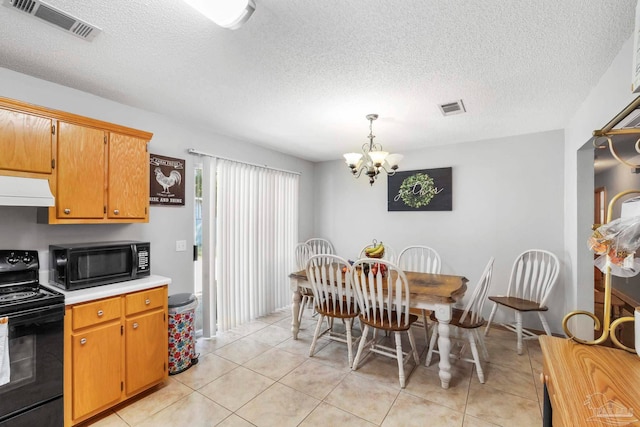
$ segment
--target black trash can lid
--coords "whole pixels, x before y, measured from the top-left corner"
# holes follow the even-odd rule
[[[181,293],[177,294],[171,295],[168,298],[168,308],[173,308],[185,306],[193,303],[196,299],[195,294],[185,293]]]

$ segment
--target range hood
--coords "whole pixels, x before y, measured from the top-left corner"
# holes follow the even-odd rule
[[[46,207],[55,205],[55,200],[50,190],[48,180],[44,179],[28,178],[8,176],[0,176],[0,206],[35,206]]]

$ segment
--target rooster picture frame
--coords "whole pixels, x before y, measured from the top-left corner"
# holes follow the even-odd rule
[[[185,206],[185,160],[181,159],[154,154],[150,154],[150,186],[149,201],[150,205],[177,206]]]

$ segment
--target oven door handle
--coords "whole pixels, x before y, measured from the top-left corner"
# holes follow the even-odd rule
[[[45,307],[41,307],[22,311],[8,315],[10,327],[18,324],[23,324],[29,322],[33,323],[34,322],[42,323],[60,320],[64,318],[64,312],[65,304],[61,303]]]

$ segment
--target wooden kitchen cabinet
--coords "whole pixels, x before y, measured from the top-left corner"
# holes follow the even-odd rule
[[[58,152],[56,206],[56,217],[66,219],[104,219],[105,193],[105,171],[106,167],[105,152],[105,144],[106,134],[104,130],[61,122],[58,126]]]
[[[168,297],[166,287],[132,293],[125,296],[125,314],[126,318],[125,333],[125,362],[126,368],[125,391],[127,395],[131,395],[151,384],[159,382],[167,375],[168,339],[167,313]],[[159,358],[158,353],[167,357]]]
[[[0,97],[0,175],[47,179],[56,204],[53,208],[38,208],[38,222],[51,224],[106,223],[128,223],[149,222],[149,161],[147,145],[152,136],[151,133],[81,116]]]
[[[126,368],[125,391],[128,396],[132,395],[148,386],[164,379],[166,371],[166,361],[157,355],[163,353],[168,354],[167,336],[168,332],[165,311],[157,310],[127,319],[125,328]]]
[[[53,146],[53,123],[52,119],[20,111],[16,109],[19,105],[4,102],[0,98],[0,154],[0,169],[7,174],[14,174],[18,176],[30,176],[30,174],[43,175],[46,179],[52,172]]]
[[[110,132],[109,137],[108,149],[107,188],[107,217],[111,219],[133,219],[148,220],[149,196],[149,159],[147,149],[147,141],[136,137]]]
[[[122,343],[121,326],[119,322],[90,328],[83,332],[72,335],[72,355],[73,377],[72,383],[73,397],[72,407],[74,419],[78,419],[99,409],[108,407],[120,401],[121,395],[122,368],[120,358],[113,356],[122,353]]]
[[[149,165],[146,140],[138,137],[72,123],[59,122],[57,186],[55,217],[51,216],[53,208],[49,212],[48,223],[62,223],[147,222],[149,201]]]
[[[86,420],[143,391],[165,380],[168,376],[168,285],[98,300],[85,302],[66,307],[65,324],[65,383],[64,388],[65,426],[72,426]]]

